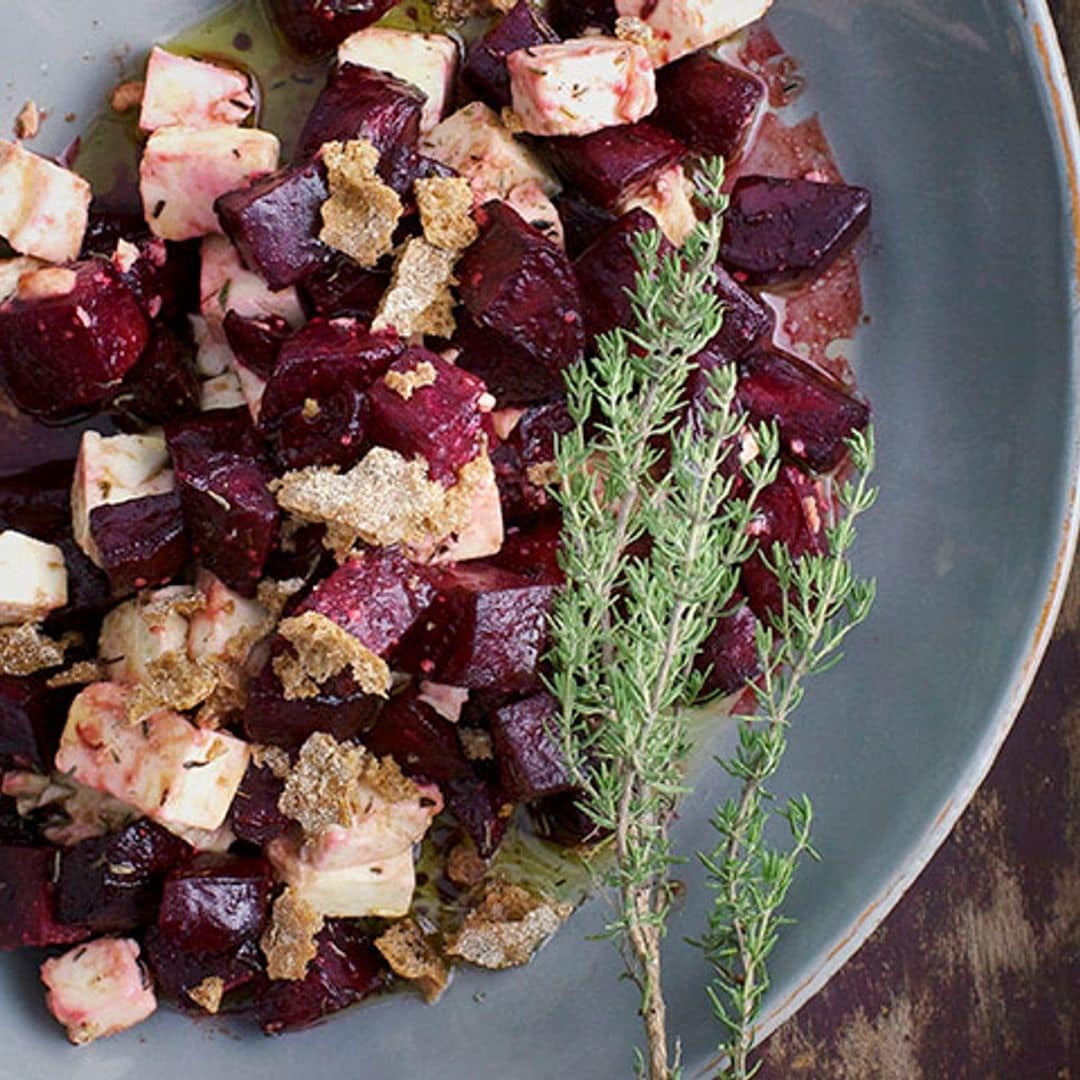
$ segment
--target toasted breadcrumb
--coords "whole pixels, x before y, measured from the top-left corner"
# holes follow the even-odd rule
[[[510,106],[505,106],[500,111],[500,119],[504,128],[513,134],[520,134],[525,132],[524,123],[518,113]]]
[[[260,582],[256,591],[256,598],[258,602],[268,613],[268,618],[272,623],[276,623],[288,601],[303,588],[304,582],[302,578],[293,578],[280,581],[267,578]]]
[[[472,217],[473,193],[468,180],[462,177],[418,179],[414,184],[414,191],[419,212],[424,238],[435,247],[449,251],[461,251],[475,241],[479,233],[478,227]]]
[[[17,139],[26,140],[33,139],[40,132],[41,118],[41,113],[35,101],[27,100],[16,117],[14,124],[14,133]]]
[[[509,11],[509,7],[499,6],[507,1],[505,0],[472,0],[434,0],[432,11],[436,20],[442,22],[461,22],[472,17],[488,15],[495,11]]]
[[[322,158],[327,168],[330,197],[321,208],[323,226],[319,238],[329,246],[344,253],[364,267],[373,267],[383,255],[392,250],[392,237],[404,210],[399,196],[375,174],[379,154],[368,140],[354,140],[346,143],[330,142],[323,147]]]
[[[299,822],[307,835],[317,836],[333,825],[348,827],[352,822],[358,808],[360,779],[364,773],[368,754],[363,747],[339,743],[332,735],[317,732],[308,737],[301,748],[297,761],[290,769],[278,805],[281,812]]]
[[[127,81],[116,86],[112,92],[110,99],[111,108],[116,112],[123,113],[139,107],[143,100],[145,85],[142,81]]]
[[[260,946],[267,960],[267,974],[271,980],[300,980],[305,977],[308,966],[318,953],[317,937],[324,925],[324,917],[291,887],[287,886],[274,903],[270,921],[260,940]]]
[[[487,872],[487,863],[480,857],[471,839],[466,839],[455,845],[450,851],[446,861],[446,875],[451,882],[461,886],[470,887],[480,882]]]
[[[286,701],[318,695],[320,685],[348,668],[356,681],[366,693],[387,696],[390,685],[390,672],[385,660],[369,650],[353,635],[319,612],[307,611],[301,615],[286,619],[278,625],[278,633],[294,647],[296,655],[284,654],[275,657],[271,663],[282,684]]]
[[[451,337],[457,327],[452,314],[455,303],[450,287],[456,282],[452,274],[457,252],[441,250],[424,239],[413,237],[405,242],[396,259],[390,284],[381,299],[371,328],[375,331],[393,328],[403,339],[418,334],[428,334],[440,337]]]
[[[150,714],[166,708],[182,712],[196,708],[211,697],[218,685],[218,678],[212,666],[201,661],[193,661],[185,653],[170,651],[146,664],[146,675],[134,689],[127,703],[127,718],[129,723],[139,723]]]
[[[415,390],[432,385],[436,382],[437,374],[435,367],[429,361],[423,361],[410,370],[405,372],[392,370],[388,371],[384,377],[384,383],[406,401],[411,400]]]
[[[538,897],[520,886],[497,880],[487,884],[478,904],[469,911],[460,930],[448,940],[446,953],[479,966],[496,970],[526,964],[541,944],[554,933],[572,911],[572,905]]]
[[[536,486],[546,486],[558,483],[559,475],[556,463],[552,461],[530,465],[526,470],[527,479]]]
[[[615,36],[620,40],[639,45],[647,49],[654,44],[654,35],[650,26],[639,17],[628,15],[618,16],[615,25]]]
[[[108,678],[102,664],[95,660],[82,660],[74,663],[68,668],[49,677],[45,684],[51,689],[85,685]]]
[[[268,768],[276,778],[283,779],[288,776],[291,768],[291,761],[287,752],[281,747],[273,745],[252,744],[251,749],[252,761],[257,767]]]
[[[30,623],[0,627],[0,675],[24,676],[63,665],[67,641],[57,641],[43,634],[38,626]]]
[[[412,918],[406,918],[392,924],[374,943],[395,974],[416,984],[427,1002],[433,1004],[439,997],[447,985],[449,974],[447,966],[419,925]]]
[[[218,976],[208,976],[196,986],[191,988],[186,991],[187,996],[209,1014],[216,1014],[219,1010],[225,987],[224,980]]]
[[[478,728],[458,727],[458,734],[465,756],[471,760],[493,760],[494,756],[492,736],[488,732]]]

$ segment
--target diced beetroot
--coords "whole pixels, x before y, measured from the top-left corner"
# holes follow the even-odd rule
[[[542,799],[529,807],[538,834],[563,846],[572,847],[597,843],[607,835],[596,827],[595,823],[580,809],[577,792],[566,792]]]
[[[571,38],[580,37],[586,29],[592,28],[601,30],[611,36],[614,32],[617,15],[615,0],[548,0],[547,13],[552,25],[563,38]]]
[[[709,345],[709,349],[719,353],[728,359],[737,359],[756,343],[771,336],[775,323],[775,312],[766,302],[743,289],[721,266],[717,265],[714,269],[716,277],[715,291],[724,304],[724,316],[721,330]]]
[[[276,172],[248,187],[220,196],[214,206],[224,232],[233,242],[247,266],[261,275],[273,290],[281,290],[293,285],[319,266],[329,253],[319,237],[322,224],[320,209],[330,195],[322,162],[311,161]]]
[[[221,978],[225,994],[249,985],[261,975],[263,968],[262,957],[257,943],[249,939],[235,949],[219,953],[203,953],[184,950],[159,930],[155,925],[146,930],[145,940],[146,960],[154,976],[157,989],[165,996],[185,1007],[192,1007],[192,1000],[185,995],[187,991],[197,988],[207,978]],[[232,1011],[227,999],[220,1012]]]
[[[378,20],[393,4],[393,0],[270,0],[270,12],[282,34],[293,49],[305,56],[318,57],[333,51],[346,37]]]
[[[0,306],[0,376],[16,405],[35,415],[59,417],[106,398],[119,384],[125,373],[136,364],[149,339],[149,326],[139,302],[111,265],[95,259],[73,264],[69,270],[53,269],[47,273],[68,276],[63,280],[72,287],[67,292],[30,298],[13,297]]]
[[[68,603],[66,607],[52,614],[45,622],[45,629],[51,633],[58,633],[70,629],[82,629],[88,620],[93,620],[99,617],[114,604],[113,592],[106,574],[90,560],[70,535],[56,541],[63,553],[68,574]]]
[[[18,813],[16,801],[10,797],[0,795],[0,845],[9,844],[28,846],[33,846],[41,840],[34,822]]]
[[[393,334],[372,334],[360,320],[345,315],[330,319],[314,319],[282,345],[276,366],[263,395],[259,422],[262,433],[268,438],[276,461],[285,469],[296,469],[311,465],[351,465],[359,458],[368,423],[369,387],[403,351],[404,346]]]
[[[491,331],[528,354],[534,363],[556,376],[583,356],[585,340],[581,298],[574,272],[565,254],[503,202],[492,202],[481,208],[476,215],[481,230],[478,239],[465,251],[457,267],[462,305],[477,325]]]
[[[564,386],[561,374],[536,361],[535,356],[527,349],[514,343],[497,331],[476,324],[465,310],[459,309],[457,313],[458,326],[452,342],[460,351],[457,361],[458,366],[481,378],[500,407],[525,405],[550,399]]]
[[[645,121],[601,129],[591,134],[577,137],[565,136],[550,139],[546,142],[556,169],[567,183],[578,190],[591,202],[604,209],[612,209],[622,197],[648,185],[658,174],[682,161],[688,154],[687,148],[668,132]]]
[[[366,138],[387,160],[380,161],[380,174],[389,182],[390,151],[400,147],[415,147],[424,97],[413,85],[384,72],[359,65],[347,63],[332,71],[307,120],[299,139],[297,155],[301,158],[314,157],[326,142]]]
[[[612,213],[595,206],[575,193],[568,191],[563,191],[553,198],[553,202],[559,214],[563,228],[566,253],[572,259],[576,259],[578,255],[593,243],[617,219]]]
[[[113,835],[90,838],[62,851],[57,888],[57,911],[60,922],[90,927],[96,933],[117,932],[151,924],[156,920],[162,881],[169,870],[190,858],[193,852],[187,843],[148,819],[140,819]]]
[[[555,725],[555,717],[558,705],[554,697],[545,691],[505,706],[494,713],[491,720],[495,755],[499,767],[502,784],[508,795],[516,801],[529,802],[570,789],[572,785],[566,761],[558,742]]]
[[[49,694],[43,674],[26,677],[0,676],[0,765],[49,771],[64,722],[50,707]]]
[[[435,371],[435,382],[414,388],[407,399],[380,378],[370,388],[370,437],[376,443],[397,451],[408,457],[419,455],[427,460],[432,477],[449,487],[456,483],[459,469],[477,456],[481,449],[482,421],[479,403],[486,390],[484,383],[477,377],[425,349],[412,347],[391,364],[389,372],[402,375],[413,373],[422,364],[430,365]]]
[[[244,317],[234,310],[228,310],[224,320],[224,328],[228,342],[239,364],[265,380],[269,379],[277,362],[282,345],[292,332],[288,323],[279,315],[271,315]]]
[[[644,209],[634,209],[623,215],[573,262],[584,302],[585,323],[590,347],[599,335],[628,324],[632,315],[627,291],[633,288],[638,265],[631,242],[636,233],[658,229],[655,219]],[[660,247],[663,254],[673,250],[669,242],[662,238]]]
[[[165,584],[177,576],[187,560],[187,544],[180,498],[176,490],[166,493],[95,507],[90,514],[90,531],[114,593],[121,594],[144,587]]]
[[[73,461],[52,461],[20,473],[0,479],[0,528],[10,528],[49,542],[55,542],[71,523],[70,492]]]
[[[557,516],[548,516],[508,529],[501,552],[491,560],[492,564],[515,573],[532,582],[559,586],[563,584],[565,576],[557,561],[561,540],[561,519]]]
[[[284,781],[280,779],[267,767],[260,767],[251,762],[242,781],[230,811],[229,824],[238,838],[261,847],[288,830],[294,822],[278,809],[278,801],[284,789]]]
[[[180,418],[192,416],[199,411],[199,383],[195,370],[190,347],[165,325],[155,324],[152,329],[150,340],[139,361],[125,376],[122,386],[112,400],[112,409],[119,414],[117,422],[128,428],[132,421],[136,427],[161,424]]]
[[[495,785],[486,779],[475,776],[449,782],[442,790],[447,807],[473,840],[478,852],[482,858],[489,858],[499,846],[507,831],[513,804],[503,797]]]
[[[748,176],[737,181],[725,219],[721,259],[737,278],[755,285],[771,285],[802,280],[822,274],[854,241],[870,223],[871,195],[865,188],[800,179]]]
[[[743,565],[741,573],[742,588],[755,615],[763,620],[780,609],[782,598],[778,582],[762,557],[772,559],[772,548],[775,543],[783,544],[795,560],[805,554],[824,554],[829,549],[824,527],[827,511],[820,492],[813,480],[793,466],[783,466],[776,481],[762,492],[755,507],[754,534],[759,548]]]
[[[743,602],[733,611],[720,617],[704,643],[695,661],[695,668],[706,675],[702,690],[702,697],[730,694],[743,689],[760,671],[755,635],[757,620],[750,608]]]
[[[535,45],[558,41],[559,37],[527,0],[519,0],[516,4],[469,47],[463,69],[464,78],[474,91],[490,105],[497,110],[510,105],[511,99],[506,57],[515,50]]]
[[[314,577],[321,564],[326,562],[328,568],[323,572],[328,574],[331,557],[323,543],[326,533],[326,525],[311,523],[289,531],[280,538],[280,542],[268,559],[265,569],[266,576],[279,581],[286,581],[292,578],[299,578],[306,581]]]
[[[655,118],[695,151],[702,154],[723,156],[729,164],[737,159],[748,140],[765,99],[766,89],[763,81],[749,72],[728,64],[704,51],[698,51],[657,71],[658,110]]]
[[[261,446],[247,409],[243,407],[236,408],[215,410],[170,424],[166,426],[166,439],[174,464],[177,457],[191,456],[197,460],[217,453],[234,453],[253,459],[260,458]]]
[[[259,936],[266,920],[271,888],[270,866],[263,859],[216,853],[202,853],[169,873],[164,885],[158,919],[158,927],[164,937],[181,949],[191,952],[225,952]]]
[[[390,282],[391,270],[388,265],[367,270],[344,255],[337,255],[327,260],[306,277],[299,287],[308,315],[332,315],[344,313],[354,314],[369,322],[374,317],[380,301]]]
[[[553,498],[538,472],[554,464],[556,435],[569,433],[573,426],[565,401],[558,400],[527,409],[507,439],[498,445],[491,455],[506,518],[514,520],[553,509]]]
[[[846,439],[867,427],[870,417],[869,407],[849,394],[842,385],[794,356],[773,349],[756,351],[741,359],[739,366],[738,401],[755,421],[775,421],[778,426],[784,452],[819,471],[827,471],[838,465],[847,454]]]
[[[310,1027],[326,1017],[381,990],[387,982],[388,973],[381,955],[364,932],[361,924],[352,920],[330,919],[317,939],[318,951],[303,980],[269,980],[263,985],[256,1007],[257,1017],[264,1031],[269,1034]]]
[[[87,927],[63,925],[56,921],[53,878],[58,853],[55,848],[3,843],[0,847],[0,879],[5,885],[0,891],[0,951],[26,946],[42,946],[77,942],[89,936],[90,931]]]
[[[340,741],[351,739],[372,723],[382,704],[382,698],[363,692],[351,677],[343,673],[325,682],[314,697],[289,700],[285,698],[281,685],[268,660],[257,676],[249,683],[243,718],[244,735],[253,742],[273,744],[292,749],[300,747],[310,734],[318,731],[332,734]]]

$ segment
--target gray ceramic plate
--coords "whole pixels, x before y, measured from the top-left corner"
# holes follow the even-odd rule
[[[1075,305],[1078,212],[1075,117],[1046,4],[1032,0],[777,0],[773,25],[809,75],[808,103],[822,110],[847,175],[876,192],[875,248],[864,266],[871,323],[860,340],[860,380],[877,408],[883,499],[862,533],[859,563],[880,578],[880,600],[871,621],[854,639],[846,663],[811,689],[783,776],[784,787],[813,794],[822,862],[801,872],[790,903],[799,925],[786,934],[775,955],[768,1023],[775,1024],[815,992],[879,922],[944,837],[992,761],[1030,682],[1056,613],[1073,545],[1076,518]],[[5,958],[0,968],[0,1077],[4,1080],[186,1080],[194,1071],[205,1080],[335,1076],[603,1078],[630,1074],[629,1047],[637,1035],[632,994],[617,983],[615,956],[603,945],[583,943],[604,912],[586,908],[528,969],[496,976],[464,974],[435,1010],[407,998],[378,1002],[312,1032],[277,1040],[190,1022],[164,1010],[137,1031],[74,1052],[46,1015],[30,958]],[[172,33],[215,6],[214,0],[3,0],[0,17],[6,116],[31,95],[54,114],[37,146],[56,151],[73,133],[62,116],[94,109],[117,76],[114,60]],[[704,1063],[714,1042],[698,961],[677,942],[700,922],[703,894],[695,882],[671,940],[667,987],[688,1063]],[[708,783],[684,814],[680,838],[687,847],[708,841],[707,809],[716,793]]]

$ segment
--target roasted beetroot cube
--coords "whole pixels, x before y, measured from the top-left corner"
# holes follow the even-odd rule
[[[464,78],[474,91],[496,110],[511,104],[509,74],[506,59],[511,52],[532,46],[559,41],[558,36],[527,0],[519,0],[512,8],[468,48],[463,70]]]
[[[614,32],[617,15],[615,0],[548,0],[547,13],[552,25],[563,38],[580,37],[586,29],[598,29],[611,36]]]
[[[658,229],[655,219],[645,210],[635,209],[623,215],[574,261],[574,269],[579,282],[584,303],[584,316],[590,346],[599,335],[629,324],[632,317],[628,291],[633,289],[639,265],[631,242],[638,233]],[[666,239],[661,242],[661,253],[667,253],[673,249]]]
[[[773,545],[780,542],[795,560],[806,554],[825,554],[828,548],[825,525],[827,509],[819,489],[812,479],[793,466],[783,466],[776,481],[762,492],[756,504],[753,532],[759,548],[743,565],[741,575],[742,587],[753,613],[763,620],[779,610],[783,599],[777,579],[765,560],[771,561]]]
[[[460,350],[457,365],[481,378],[500,407],[525,405],[550,399],[564,387],[561,374],[536,361],[535,356],[527,349],[514,343],[497,331],[476,324],[465,311],[459,309],[457,316],[458,323],[452,344]]]
[[[568,766],[558,740],[556,724],[557,701],[548,692],[541,693],[505,706],[494,713],[491,720],[495,754],[503,786],[508,796],[516,801],[527,802],[568,790],[572,787]]]
[[[658,110],[655,118],[696,152],[706,155],[720,155],[730,162],[735,161],[745,146],[765,100],[766,89],[763,82],[753,74],[725,63],[703,50],[661,68],[657,73]]]
[[[318,236],[322,226],[321,208],[329,196],[324,166],[316,160],[276,172],[248,187],[220,196],[214,205],[223,230],[233,242],[247,266],[261,275],[273,290],[281,290],[295,284],[319,265],[330,253]]]
[[[271,14],[282,34],[293,49],[305,56],[318,57],[333,51],[346,37],[376,21],[393,5],[393,0],[269,0]]]
[[[268,767],[260,767],[251,762],[238,790],[229,815],[229,824],[238,838],[261,847],[290,829],[293,822],[278,809],[278,802],[284,788],[284,781],[277,777]]]
[[[721,616],[706,639],[695,661],[695,668],[706,676],[702,688],[702,698],[730,694],[742,689],[759,673],[760,668],[755,634],[758,621],[749,607],[741,602],[734,610]]]
[[[67,270],[48,271],[57,279],[48,288],[70,285],[70,290],[23,298],[16,296],[0,305],[0,376],[16,405],[35,415],[59,417],[107,398],[138,360],[149,339],[149,323],[135,295],[110,264],[94,259],[74,264]]]
[[[290,326],[280,315],[270,315],[246,317],[240,315],[234,310],[229,310],[224,320],[224,328],[228,342],[239,364],[264,380],[269,379],[277,362],[282,345],[292,333]]]
[[[91,931],[86,927],[61,925],[56,919],[53,879],[58,850],[50,847],[37,847],[21,844],[1,844],[0,849],[0,879],[5,885],[0,891],[0,951],[26,946],[43,946],[72,943],[88,937]]]
[[[170,454],[175,464],[178,459],[198,461],[217,453],[233,453],[253,459],[260,457],[262,447],[246,407],[242,407],[214,410],[166,425],[166,437]]]
[[[50,695],[43,675],[20,677],[0,676],[0,765],[48,771],[57,747],[62,724],[50,705]]]
[[[380,173],[388,183],[387,171],[392,163],[390,151],[403,147],[415,147],[419,133],[419,122],[425,96],[412,85],[387,73],[360,65],[346,63],[333,71],[313,107],[300,136],[297,153],[299,158],[312,158],[329,141],[347,141],[361,138],[370,141],[385,159],[380,161]]]
[[[152,329],[150,340],[139,361],[126,375],[121,387],[112,400],[112,409],[117,414],[117,422],[125,427],[156,425],[193,415],[199,411],[199,386],[190,346],[165,325],[157,324]]]
[[[564,399],[557,400],[527,409],[511,433],[491,454],[506,518],[512,520],[551,510],[555,504],[544,482],[544,473],[554,465],[556,437],[571,432],[573,424]]]
[[[180,498],[176,490],[167,493],[96,507],[90,512],[90,532],[101,555],[103,565],[113,590],[118,595],[144,587],[165,584],[177,576],[187,560],[187,544]]]
[[[193,853],[188,843],[147,819],[141,819],[112,835],[88,839],[62,851],[60,858],[56,898],[58,920],[64,923],[86,926],[98,933],[122,931],[153,923],[156,919],[162,884],[167,871],[190,858]]]
[[[377,379],[370,388],[370,437],[376,443],[397,451],[407,457],[422,456],[427,461],[432,477],[449,487],[456,483],[460,468],[477,457],[481,447],[482,418],[478,403],[487,390],[482,380],[423,348],[411,348],[390,366],[386,379]],[[407,389],[406,396],[388,382],[414,378],[423,364],[434,370],[434,382]]]
[[[326,260],[304,279],[300,286],[301,295],[309,315],[332,315],[344,313],[354,314],[369,322],[374,317],[383,294],[389,286],[391,275],[390,266],[379,266],[367,270],[344,255],[335,255]]]
[[[557,375],[582,357],[584,350],[584,328],[578,284],[565,254],[503,202],[486,203],[476,214],[481,228],[479,238],[466,250],[457,266],[462,304],[477,325],[490,330],[528,353],[538,365]]]
[[[197,988],[208,978],[221,979],[224,995],[243,987],[248,986],[260,976],[263,970],[262,956],[256,941],[246,940],[239,947],[219,953],[196,952],[183,949],[170,937],[164,934],[155,926],[150,926],[145,933],[145,957],[155,979],[155,985],[162,995],[187,1008],[193,1008],[193,1001],[187,996],[187,992]],[[220,1012],[232,1011],[231,1004],[226,997]]]
[[[354,920],[330,919],[317,939],[318,951],[303,980],[270,980],[264,984],[256,1005],[257,1018],[267,1034],[310,1027],[326,1017],[381,990],[387,982],[388,973],[381,955],[364,932],[362,925]]]
[[[63,608],[51,614],[45,622],[45,629],[51,633],[59,633],[71,629],[79,629],[85,632],[86,624],[94,622],[116,603],[106,573],[94,564],[70,536],[65,536],[56,542],[63,552],[68,575],[68,604]]]
[[[759,350],[743,358],[739,365],[738,401],[755,421],[776,421],[785,453],[820,471],[828,471],[840,463],[847,454],[846,440],[867,427],[870,417],[869,407],[849,394],[841,384],[792,355],[775,350]]]
[[[721,258],[727,268],[739,279],[754,285],[772,285],[808,279],[821,274],[849,247],[868,225],[871,213],[871,195],[865,188],[800,179],[748,176],[737,181],[725,219]]]
[[[490,560],[493,564],[510,571],[534,583],[561,585],[566,578],[559,564],[558,555],[561,542],[561,519],[556,515],[536,519],[508,529],[500,552]]]
[[[157,925],[164,937],[186,951],[205,952],[225,952],[259,936],[265,924],[271,889],[270,866],[262,859],[225,854],[203,853],[170,872],[164,884]]]
[[[683,160],[689,151],[680,141],[663,129],[643,121],[601,129],[591,134],[577,137],[563,136],[550,139],[546,142],[556,169],[567,183],[581,192],[587,199],[601,208],[610,209],[624,196],[646,186],[660,173]]]
[[[0,528],[16,530],[49,542],[55,542],[71,523],[70,492],[73,463],[69,461],[55,461],[0,479]]]
[[[450,782],[441,789],[448,808],[472,839],[481,857],[488,858],[493,855],[504,837],[508,827],[513,805],[499,790],[495,784],[481,777],[475,775]]]
[[[716,277],[715,291],[724,305],[723,323],[720,331],[710,344],[709,349],[718,353],[729,359],[737,359],[756,343],[771,336],[775,323],[775,312],[766,302],[743,289],[721,266],[717,265],[714,269]]]
[[[253,742],[279,745],[289,749],[299,748],[312,732],[327,732],[342,741],[353,738],[372,723],[382,706],[382,698],[364,692],[349,675],[343,673],[325,682],[314,697],[287,700],[269,659],[255,678],[249,683],[243,718],[243,732]]]
[[[530,815],[540,836],[566,847],[575,847],[597,843],[608,835],[598,828],[579,805],[579,794],[571,791],[541,799],[529,807]]]
[[[311,523],[290,530],[279,538],[279,543],[268,559],[264,575],[280,582],[296,578],[306,581],[330,572],[332,557],[325,547],[326,525]],[[318,572],[325,563],[325,568],[319,576]]]
[[[393,334],[372,334],[361,321],[348,315],[334,318],[313,320],[284,343],[262,398],[259,425],[281,467],[292,470],[311,465],[350,465],[359,459],[369,420],[369,387],[403,351],[404,345]]]
[[[613,214],[594,205],[572,191],[562,191],[553,200],[563,226],[566,252],[571,259],[576,259],[578,255],[593,243],[617,219]]]

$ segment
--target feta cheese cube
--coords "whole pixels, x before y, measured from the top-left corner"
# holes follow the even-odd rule
[[[71,492],[72,517],[74,537],[79,546],[96,565],[101,566],[101,558],[91,534],[89,513],[98,506],[118,504],[142,497],[168,493],[175,488],[175,480],[164,438],[160,434],[103,436],[98,432],[88,431],[82,435]]]
[[[199,570],[196,586],[205,599],[205,606],[191,616],[187,644],[189,656],[194,660],[222,659],[232,662],[242,663],[255,642],[267,632],[270,624],[268,610],[256,600],[244,597],[229,588],[209,571]]]
[[[40,967],[40,976],[47,989],[46,1004],[53,1017],[66,1028],[69,1040],[77,1046],[128,1029],[151,1015],[157,1006],[152,983],[139,961],[140,949],[135,941],[123,938],[102,938],[75,947],[60,956],[46,960]]]
[[[647,187],[638,190],[618,202],[616,209],[620,215],[636,208],[643,208],[655,218],[663,233],[675,245],[680,247],[698,222],[692,199],[693,186],[681,165],[674,165],[657,175]]]
[[[30,274],[42,268],[43,264],[39,260],[26,256],[9,259],[0,260],[0,304],[18,291],[20,282],[24,275]]]
[[[21,144],[0,140],[0,233],[18,253],[57,263],[73,260],[78,256],[87,226],[91,189],[88,182],[74,173],[25,149]]]
[[[213,206],[219,196],[246,186],[255,178],[277,168],[280,147],[278,139],[269,132],[226,124],[203,129],[175,126],[160,128],[151,135],[145,147],[140,165],[140,188],[145,219],[152,233],[166,240],[180,241],[223,232]]]
[[[60,548],[13,530],[0,531],[0,626],[40,621],[50,612],[64,606],[68,599],[67,571],[63,554]]]
[[[455,724],[459,723],[462,710],[469,697],[469,689],[460,687],[421,680],[418,699],[426,703],[441,716]]]
[[[174,711],[162,710],[132,725],[126,710],[132,689],[116,682],[94,683],[82,691],[72,703],[56,756],[56,768],[86,785],[114,796],[166,825],[188,826],[210,831],[222,826],[250,759],[249,745],[226,732],[197,728]]]
[[[458,59],[457,44],[447,35],[394,29],[388,27],[372,26],[353,33],[338,48],[338,59],[341,64],[352,63],[384,71],[416,86],[427,97],[421,115],[420,128],[423,133],[436,125],[442,117],[453,89]]]
[[[188,647],[189,619],[182,611],[185,601],[194,601],[198,594],[191,586],[172,586],[166,588],[144,592],[112,609],[104,618],[99,636],[99,657],[105,665],[109,678],[119,682],[134,684],[149,678],[149,667],[155,661],[168,654],[183,654]]]
[[[219,409],[230,409],[248,404],[240,380],[235,370],[229,370],[200,384],[200,410],[204,412]]]
[[[472,102],[458,110],[422,137],[420,147],[425,154],[454,169],[470,181],[476,205],[495,199],[504,199],[513,188],[528,181],[535,181],[544,193],[550,196],[561,190],[558,180],[536,154],[514,137],[491,108],[482,102]]]
[[[150,132],[171,125],[182,125],[192,128],[204,129],[223,124],[238,125],[253,111],[255,104],[248,77],[241,72],[191,58],[179,56],[155,46],[151,51],[147,66],[139,125],[143,131]]]
[[[504,526],[501,499],[493,468],[472,493],[470,500],[469,517],[465,525],[440,551],[431,561],[435,563],[440,563],[481,558],[497,554],[501,549],[504,538]]]
[[[507,56],[513,108],[527,132],[538,135],[585,135],[606,127],[635,122],[652,112],[657,103],[653,65],[646,50],[637,44],[604,37],[589,37],[519,49]]]
[[[200,310],[205,323],[205,339],[218,344],[224,344],[223,320],[229,310],[245,317],[279,315],[296,329],[306,320],[295,287],[273,292],[263,278],[245,267],[236,248],[224,236],[211,236],[203,240],[201,247],[200,293]],[[201,354],[203,341],[199,340]]]
[[[771,6],[773,0],[615,0],[616,12],[621,16],[632,16],[640,19],[652,30],[653,40],[647,47],[654,63],[658,67],[729,36],[763,16]]]
[[[536,181],[529,180],[512,188],[505,197],[505,202],[510,206],[526,221],[559,247],[565,250],[565,237],[561,218],[554,204]]]

